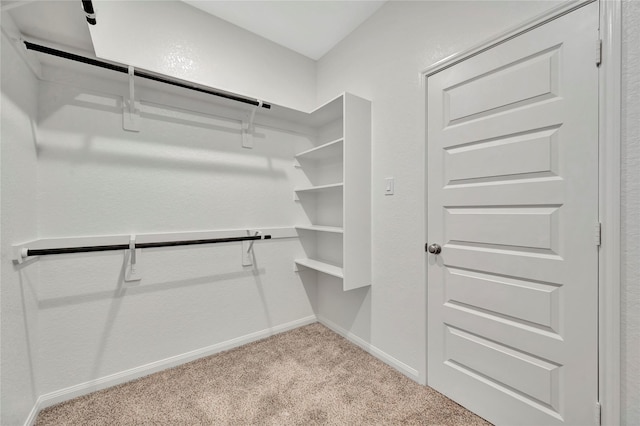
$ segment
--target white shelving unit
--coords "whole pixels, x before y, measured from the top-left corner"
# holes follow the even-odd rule
[[[340,278],[344,279],[343,268],[339,266],[333,265],[329,263],[312,259],[306,258],[301,259],[296,259],[295,262],[297,265],[309,268],[320,272]]]
[[[310,192],[320,192],[329,190],[340,189],[344,187],[344,183],[340,182],[340,183],[321,185],[298,188],[297,188],[293,190],[297,193]]]
[[[370,216],[371,192],[370,180],[371,174],[371,105],[370,101],[345,93],[322,106],[310,114],[308,121],[317,132],[316,146],[295,155],[294,165],[302,170],[310,184],[294,188],[294,199],[301,203],[311,223],[295,226],[308,256],[294,261],[296,265],[342,279],[344,291],[371,285],[371,220]]]
[[[344,231],[342,227],[325,226],[315,225],[309,225],[305,226],[297,226],[294,228],[301,230],[305,230],[321,232],[336,233],[342,234]]]
[[[301,160],[320,161],[327,160],[333,158],[340,158],[343,154],[343,138],[340,138],[297,154],[295,157],[298,162]]]

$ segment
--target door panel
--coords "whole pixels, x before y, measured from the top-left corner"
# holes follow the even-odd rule
[[[533,327],[541,328],[555,333],[559,333],[559,299],[561,295],[561,286],[553,284],[521,279],[516,279],[505,276],[476,272],[449,267],[445,273],[444,289],[445,293],[445,303],[463,305],[479,310],[483,310],[505,318],[516,319]]]
[[[506,388],[519,391],[524,396],[538,401],[554,409],[559,409],[559,371],[561,366],[530,354],[497,343],[453,327],[446,327],[445,343],[446,363],[463,371],[467,369],[469,373],[490,377],[492,381],[499,383]]]
[[[545,251],[552,253],[558,239],[558,206],[543,206],[530,207],[511,207],[445,208],[444,219],[445,239],[449,242],[482,243],[486,246],[513,246],[513,250],[525,250],[536,249],[536,252]]]
[[[555,128],[469,144],[459,147],[445,149],[445,185],[455,185],[486,182],[490,180],[503,180],[511,178],[531,178],[535,173],[542,177],[557,175],[557,128]]]
[[[495,114],[500,111],[557,97],[558,81],[558,45],[546,51],[539,52],[527,58],[523,58],[488,72],[483,75],[475,76],[463,82],[450,87],[444,90],[446,124],[450,126],[465,121],[475,119],[488,114]]]
[[[598,3],[592,3],[428,77],[427,124],[428,240],[442,245],[442,252],[428,258],[428,384],[496,424],[594,424],[593,407],[597,400],[597,247],[593,236],[598,219],[598,97],[598,76],[594,55],[598,23]]]

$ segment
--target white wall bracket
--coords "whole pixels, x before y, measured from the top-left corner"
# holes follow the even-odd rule
[[[11,248],[13,249],[13,254],[12,259],[14,264],[22,264],[32,259],[36,259],[38,256],[29,256],[27,247],[20,245],[15,245]]]
[[[140,132],[140,125],[139,104],[135,100],[134,73],[135,71],[133,66],[128,66],[129,82],[129,99],[123,99],[123,129],[129,131],[136,132]]]
[[[138,281],[142,279],[142,277],[139,263],[141,255],[141,249],[136,249],[136,235],[131,235],[129,242],[129,249],[126,251],[125,256],[126,264],[124,280],[125,282]]]
[[[253,148],[253,136],[255,129],[254,123],[255,115],[257,109],[262,107],[263,102],[260,100],[258,100],[258,105],[253,107],[251,111],[246,120],[242,120],[242,147],[250,149]]]
[[[255,240],[251,240],[247,241],[242,241],[242,266],[253,266],[253,259],[254,255],[253,251],[253,247]],[[255,231],[254,237],[260,235],[260,231]],[[247,231],[247,234],[250,235],[250,231]]]

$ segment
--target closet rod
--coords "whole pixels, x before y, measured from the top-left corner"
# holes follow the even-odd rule
[[[134,69],[134,75],[143,78],[175,86],[207,94],[224,98],[243,103],[265,108],[270,109],[271,105],[258,100],[247,98],[237,95],[218,91],[193,84],[189,84],[166,76],[153,74],[149,72]],[[114,64],[48,47],[23,40],[27,49],[87,64],[126,74],[128,74],[128,67],[123,65]]]
[[[265,235],[263,236],[256,235],[252,236],[234,237],[223,238],[205,239],[161,242],[138,243],[134,244],[136,249],[166,247],[207,244],[235,242],[252,240],[271,239],[271,235]],[[37,249],[23,249],[24,257],[31,256],[36,256],[73,253],[107,251],[126,250],[131,248],[129,244],[115,244],[113,245],[89,246],[61,248]]]
[[[82,0],[83,9],[84,9],[86,15],[86,19],[89,24],[92,25],[96,25],[97,22],[96,19],[95,13],[92,2],[91,0]]]

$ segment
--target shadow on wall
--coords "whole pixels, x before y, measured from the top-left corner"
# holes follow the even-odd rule
[[[258,275],[264,275],[266,271],[264,268],[259,270],[239,271],[237,272],[205,276],[183,280],[171,281],[138,287],[130,286],[121,282],[115,290],[104,291],[64,297],[44,299],[38,301],[38,308],[43,309],[56,308],[65,306],[82,304],[101,300],[121,298],[126,295],[130,296],[151,293],[190,286],[207,285],[217,282]]]
[[[32,331],[36,329],[36,325],[31,323],[28,313],[27,300],[27,296],[33,300],[36,300],[35,291],[33,284],[26,274],[21,271],[18,271],[21,296],[22,318],[23,318],[24,334],[26,338],[27,352],[27,361],[29,369],[31,372],[29,379],[30,379],[30,387],[31,395],[34,400],[38,397],[36,384],[35,381],[35,375],[36,373],[33,360],[35,355],[34,341],[36,340],[35,336],[32,336]],[[26,294],[28,290],[29,295]]]
[[[298,276],[302,284],[308,300],[309,300],[313,312],[317,317],[318,313],[317,292],[317,272],[306,268],[300,267],[298,270]]]
[[[261,285],[260,276],[266,274],[266,269],[256,267],[244,270],[212,275],[162,282],[155,282],[151,284],[140,285],[140,281],[125,282],[124,279],[125,268],[127,263],[127,256],[126,254],[122,256],[124,260],[117,280],[115,289],[60,297],[42,299],[37,301],[38,309],[45,309],[56,308],[73,305],[77,305],[104,300],[112,299],[114,300],[121,299],[125,296],[131,296],[152,293],[191,286],[208,285],[219,282],[243,278],[254,277],[259,285]],[[58,257],[83,256],[76,254],[58,255]],[[96,253],[91,253],[94,257]]]
[[[343,332],[351,335],[364,341],[367,346],[371,340],[371,286],[351,290],[347,291],[343,291],[343,284],[341,279],[322,274],[318,274],[318,286],[322,288],[322,292],[318,295],[318,317],[322,320],[327,322],[332,326],[337,327]]]
[[[255,254],[252,250],[251,255],[253,266],[250,270],[255,282],[256,290],[260,298],[261,304],[264,308],[265,317],[268,328],[271,329],[273,326],[273,320],[270,312],[268,307],[269,305],[266,298],[264,291],[263,281],[261,276],[265,274],[265,269],[260,269],[258,265],[258,261]]]
[[[281,133],[276,137],[267,129],[252,132],[255,144],[253,149],[242,149],[241,124],[239,120],[147,101],[140,102],[141,132],[129,132],[122,129],[123,98],[116,95],[100,93],[63,85],[43,83],[40,99],[39,122],[41,129],[37,144],[38,155],[47,159],[70,163],[85,163],[90,162],[111,165],[153,169],[171,169],[190,172],[209,172],[257,175],[266,175],[271,178],[286,179],[286,173],[274,167],[273,160],[278,159],[287,161],[293,157],[294,148]],[[191,105],[195,110],[199,105]]]

